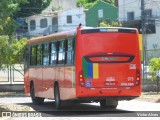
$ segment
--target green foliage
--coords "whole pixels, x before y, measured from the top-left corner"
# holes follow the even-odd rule
[[[97,3],[97,0],[92,0],[92,2],[91,2],[88,0],[77,0],[77,6],[79,7],[83,7],[87,9],[91,7]]]
[[[83,7],[87,9],[95,5],[99,0],[77,0],[77,6],[79,7]],[[106,2],[110,4],[114,5],[115,1],[116,0],[100,0]]]
[[[6,65],[7,61],[6,60],[6,56],[4,56],[5,53],[8,48],[8,41],[9,37],[7,36],[0,36],[0,67],[1,69],[6,66],[3,65]]]
[[[1,0],[0,3],[0,35],[8,35],[9,37],[13,36],[14,32],[15,32],[16,28],[18,25],[16,21],[17,18],[20,17],[24,17],[39,13],[49,5],[51,0]]]
[[[112,22],[103,21],[100,23],[100,27],[121,27],[122,25],[122,23],[120,22],[116,22],[112,21]]]
[[[159,71],[160,71],[160,58],[152,58],[149,62],[149,71],[150,71],[152,76],[152,80],[155,80],[157,76]]]
[[[40,14],[42,11],[43,10],[48,7],[50,3],[52,0],[27,0],[28,2],[24,4],[20,4],[20,10],[16,12],[18,13],[15,14],[15,17],[26,17],[37,14]]]
[[[18,24],[17,23],[14,19],[12,19],[9,17],[7,17],[4,22],[0,27],[0,35],[5,35],[12,36]]]
[[[160,58],[152,58],[149,62],[149,71],[151,72],[152,80],[156,81],[157,89],[157,93],[159,93],[160,87],[160,75],[159,77],[160,73]]]
[[[116,0],[103,0],[103,1],[111,4],[114,5],[115,1]]]
[[[22,64],[23,60],[23,56],[25,49],[27,41],[27,39],[26,38],[20,39],[22,40],[13,39],[11,43],[9,45],[9,37],[7,36],[0,36],[0,69],[3,69],[9,66],[14,66],[16,64]]]
[[[12,19],[14,13],[18,10],[19,10],[19,4],[21,4],[27,2],[27,0],[1,0],[0,3],[0,35],[7,35],[12,36],[14,31],[15,31],[16,27],[16,23],[15,20]]]
[[[19,4],[21,4],[27,2],[27,0],[1,0],[0,3],[0,18],[3,19],[4,17],[4,20],[10,16],[12,16],[14,12],[15,13],[19,8]]]

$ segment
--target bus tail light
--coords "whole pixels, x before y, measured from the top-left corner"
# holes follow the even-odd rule
[[[85,82],[83,74],[83,72],[80,72],[79,75],[79,85],[83,87],[85,86]]]
[[[134,83],[138,86],[140,83],[140,74],[141,76],[140,71],[139,69],[136,69],[136,83]]]

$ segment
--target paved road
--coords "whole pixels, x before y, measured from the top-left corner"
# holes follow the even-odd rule
[[[57,111],[55,108],[54,101],[48,100],[47,99],[43,105],[33,105],[31,101],[30,97],[3,97],[5,98],[0,98],[0,103],[6,103],[11,104],[11,103],[20,105],[24,105],[32,107],[35,110],[40,112],[44,115],[52,117],[59,116],[57,117],[62,116],[66,117],[70,116],[75,117],[79,116],[82,117],[89,117],[87,116],[94,117],[100,117],[113,116],[111,115],[116,116],[116,115],[125,117],[126,116],[136,114],[138,113],[133,111],[138,111],[141,113],[143,113],[143,111],[156,111],[160,111],[160,104],[160,103],[152,103],[140,101],[135,100],[127,101],[120,101],[118,106],[116,110],[110,110],[113,112],[109,112],[111,111],[106,109],[102,109],[99,107],[99,103],[78,104],[69,104],[69,105],[65,103],[62,108],[62,111]],[[160,114],[160,112],[159,112],[159,116]]]

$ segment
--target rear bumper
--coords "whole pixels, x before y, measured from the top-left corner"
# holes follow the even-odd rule
[[[111,99],[124,100],[129,100],[139,97],[141,94],[141,88],[138,86],[134,86],[136,87],[130,87],[130,89],[125,87],[115,88],[86,88],[84,87],[80,89],[76,92],[77,96],[77,98],[84,99],[82,98],[87,99],[105,99],[103,98],[107,99],[106,98],[110,99],[111,97]]]
[[[97,97],[85,97],[81,98],[81,97],[77,99],[84,101],[95,101],[99,102],[99,101],[104,99],[111,100],[123,101],[124,100],[131,100],[136,98],[140,96],[122,96],[124,97],[120,96],[111,96],[99,97],[95,96]]]

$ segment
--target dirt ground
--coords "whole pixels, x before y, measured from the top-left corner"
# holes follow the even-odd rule
[[[136,99],[142,101],[151,102],[160,103],[160,93],[154,92],[143,92],[141,96],[138,98]]]
[[[28,106],[23,105],[9,104],[0,103],[0,111],[35,111],[34,109]],[[160,93],[158,94],[155,92],[143,92],[141,96],[135,100],[150,102],[159,103],[160,103]],[[3,97],[11,97],[15,96],[13,97],[17,96],[18,98],[18,96],[22,97],[24,96],[25,98],[25,95],[21,92],[15,93],[17,92],[0,92],[0,98]]]

